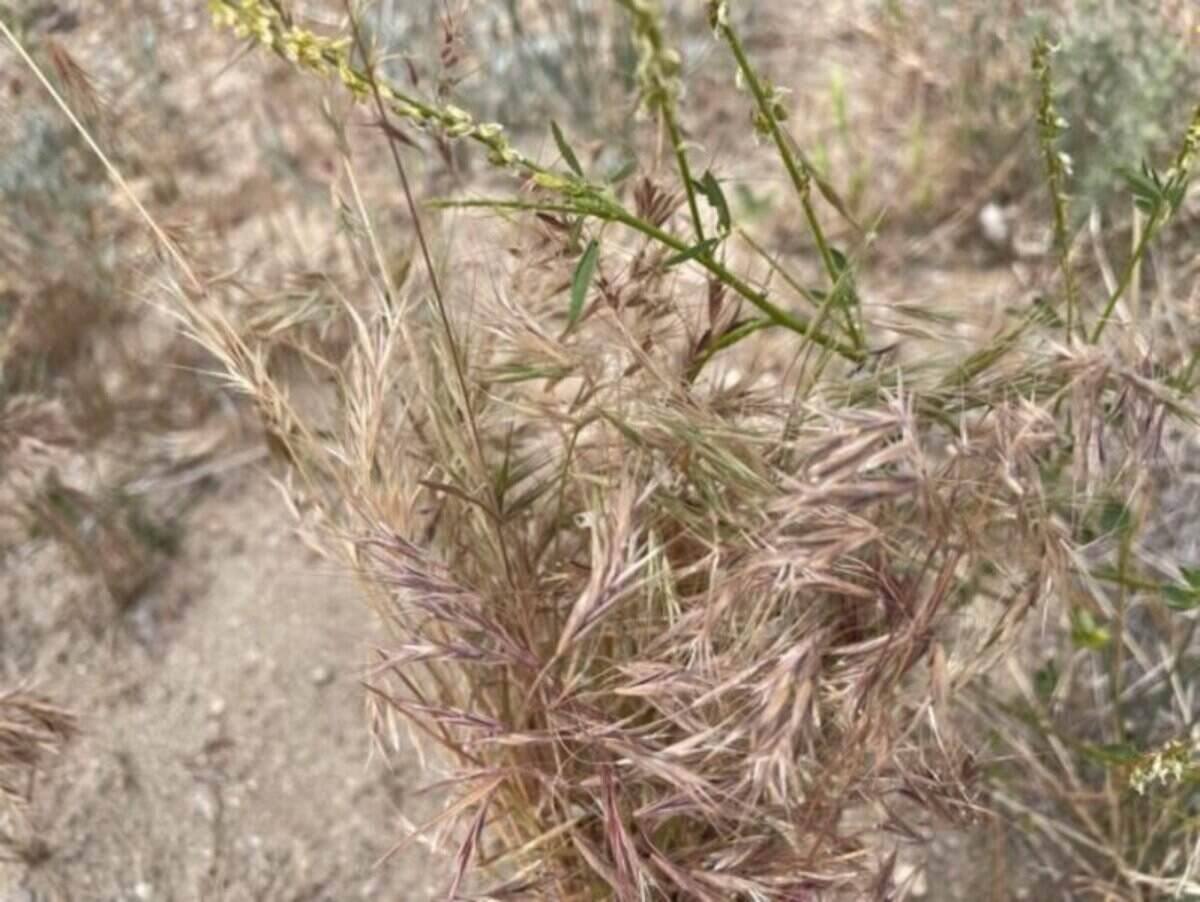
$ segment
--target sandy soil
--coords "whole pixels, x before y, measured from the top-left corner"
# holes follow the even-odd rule
[[[249,469],[223,479],[189,515],[181,549],[163,576],[125,612],[99,629],[84,626],[80,608],[97,602],[95,587],[69,573],[51,546],[12,551],[0,570],[0,646],[8,669],[21,659],[32,666],[40,688],[70,703],[81,716],[83,735],[37,784],[31,815],[36,842],[24,849],[24,861],[0,864],[0,900],[312,900],[432,898],[445,870],[424,851],[410,846],[379,867],[374,866],[400,834],[397,811],[418,820],[430,803],[412,792],[423,780],[416,766],[372,756],[358,679],[372,638],[373,621],[350,580],[304,547],[293,535],[284,506],[262,476]]]

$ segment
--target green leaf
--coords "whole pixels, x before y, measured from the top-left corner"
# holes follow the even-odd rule
[[[1164,587],[1163,593],[1165,605],[1172,610],[1182,612],[1193,610],[1200,606],[1200,593],[1189,587],[1172,586]]]
[[[1135,746],[1130,743],[1109,743],[1107,744],[1087,744],[1082,747],[1084,754],[1099,762],[1111,766],[1122,766],[1136,763],[1142,755]]]
[[[1043,702],[1048,701],[1055,691],[1060,676],[1055,662],[1052,658],[1034,673],[1034,688],[1037,695]]]
[[[840,279],[849,272],[849,261],[846,255],[841,251],[835,247],[830,246],[829,251],[834,267],[837,278]]]
[[[700,191],[717,214],[718,218],[718,230],[721,235],[728,235],[731,230],[732,220],[729,206],[719,182],[710,170],[707,170],[700,181],[693,180],[696,189]]]
[[[1117,171],[1125,180],[1133,195],[1138,209],[1150,216],[1167,200],[1165,188],[1160,177],[1153,169],[1143,162],[1140,171],[1134,169],[1130,167],[1122,167]]]
[[[1125,504],[1115,499],[1110,499],[1105,501],[1100,513],[1100,525],[1103,533],[1126,532],[1130,527],[1132,520],[1131,512]]]
[[[710,253],[719,245],[720,239],[710,238],[673,255],[664,262],[664,267],[669,268]]]
[[[513,384],[542,379],[552,380],[564,378],[572,372],[572,368],[565,366],[549,366],[537,367],[517,363],[502,365],[488,375],[489,382],[503,384]]]
[[[1168,586],[1163,589],[1164,602],[1168,608],[1177,611],[1187,611],[1200,608],[1200,568],[1180,567],[1183,578],[1183,583]]]
[[[583,169],[574,151],[567,142],[563,133],[557,123],[552,120],[551,125],[552,133],[559,152],[570,169],[580,178],[584,177]]]
[[[591,239],[580,259],[573,274],[568,319],[569,326],[574,326],[582,313],[585,300],[598,264],[599,246],[597,239]]]
[[[833,271],[831,274],[834,279],[835,304],[840,307],[849,308],[857,304],[859,300],[854,278],[854,274],[850,260],[844,253],[835,247],[830,246],[829,253]]]

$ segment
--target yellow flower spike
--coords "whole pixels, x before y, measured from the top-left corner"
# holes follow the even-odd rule
[[[536,176],[545,169],[508,144],[498,123],[478,123],[468,111],[452,105],[436,106],[409,96],[386,81],[374,81],[368,73],[352,65],[352,39],[348,37],[326,37],[285,22],[277,9],[259,0],[208,0],[208,7],[216,26],[230,28],[241,38],[251,37],[297,67],[325,77],[336,77],[358,103],[368,99],[374,89],[393,113],[422,130],[437,130],[451,138],[467,138],[482,143],[492,164]],[[657,9],[657,0],[636,0],[638,7],[648,11]],[[647,72],[647,78],[662,81],[661,65]],[[573,182],[559,186],[559,190],[578,190],[579,184]],[[668,55],[665,68],[669,70],[673,66]],[[590,190],[600,192],[600,187],[586,186]]]

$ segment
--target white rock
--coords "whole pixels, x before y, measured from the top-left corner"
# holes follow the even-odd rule
[[[1009,246],[1011,235],[1007,214],[1004,209],[994,202],[988,202],[980,211],[978,220],[981,231],[985,239],[995,246],[1005,248]]]

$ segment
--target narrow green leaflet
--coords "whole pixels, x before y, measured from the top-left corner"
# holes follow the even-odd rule
[[[1200,568],[1180,567],[1184,582],[1165,587],[1163,591],[1164,603],[1173,610],[1180,611],[1189,611],[1200,607]]]
[[[1132,522],[1132,514],[1128,507],[1116,499],[1107,499],[1100,512],[1100,526],[1103,533],[1123,533],[1128,530]]]
[[[854,275],[849,258],[837,248],[830,246],[829,253],[833,264],[834,274],[836,279],[834,289],[840,296],[838,300],[843,304],[848,305],[857,302],[856,288],[854,282]]]
[[[1127,167],[1121,167],[1117,172],[1124,178],[1134,197],[1137,206],[1145,215],[1153,215],[1161,210],[1165,210],[1172,214],[1177,212],[1186,192],[1187,182],[1186,178],[1180,174],[1171,175],[1165,178],[1143,161],[1140,171]]]
[[[835,247],[830,246],[829,251],[830,255],[833,261],[837,276],[840,280],[844,274],[848,273],[849,269],[849,260],[845,253]]]
[[[1137,207],[1144,213],[1148,214],[1152,213],[1161,201],[1161,185],[1155,173],[1144,162],[1140,172],[1130,167],[1122,167],[1117,171],[1123,177],[1134,196]]]
[[[1045,702],[1049,701],[1058,685],[1060,675],[1054,660],[1050,659],[1034,673],[1034,688],[1038,698]]]
[[[719,245],[720,239],[710,238],[673,255],[664,262],[664,268],[670,268],[692,259],[709,254],[713,250]]]
[[[707,170],[700,181],[693,180],[694,185],[705,197],[709,204],[717,214],[718,220],[718,231],[723,236],[729,235],[732,223],[730,208],[718,181],[711,170]]]
[[[575,269],[572,280],[568,322],[569,326],[574,326],[581,315],[588,292],[598,264],[599,248],[597,239],[591,239],[588,244]]]
[[[855,321],[853,310],[859,303],[852,265],[847,255],[835,247],[830,246],[829,251],[835,282],[831,289],[835,305],[845,312],[849,334],[861,343],[861,329]]]
[[[1136,763],[1141,756],[1138,749],[1131,743],[1123,742],[1121,743],[1095,744],[1083,745],[1082,750],[1085,755],[1105,765],[1119,767]]]
[[[567,142],[563,133],[557,123],[552,120],[551,125],[552,134],[560,154],[568,166],[578,177],[583,178],[584,174],[583,169],[574,151]]]

